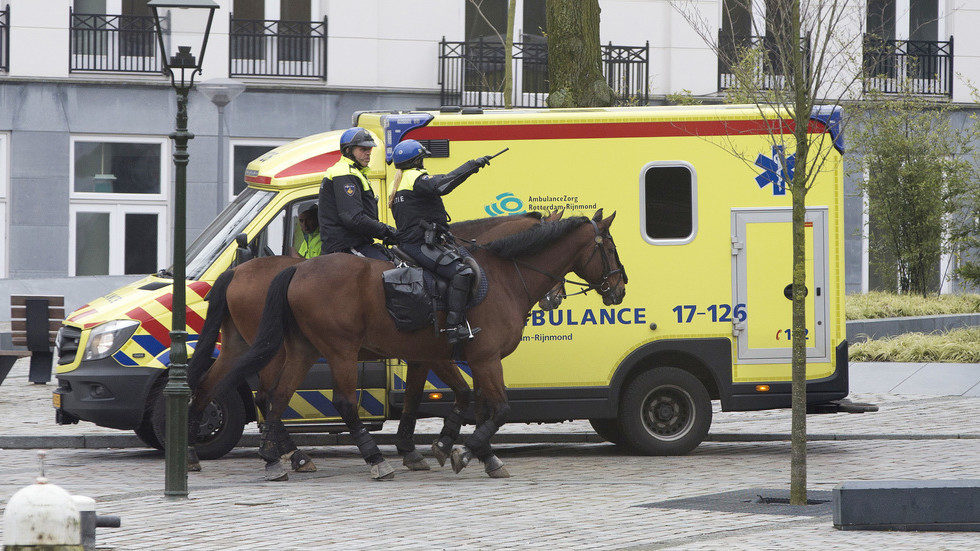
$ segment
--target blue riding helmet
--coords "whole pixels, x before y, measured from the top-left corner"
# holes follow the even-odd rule
[[[420,160],[431,153],[423,145],[415,140],[410,139],[397,144],[393,150],[392,155],[392,160],[396,168],[400,169],[409,168],[415,165]]]
[[[340,138],[340,150],[342,154],[349,157],[351,149],[355,146],[370,147],[375,147],[377,145],[367,130],[358,127],[354,127],[344,131]]]

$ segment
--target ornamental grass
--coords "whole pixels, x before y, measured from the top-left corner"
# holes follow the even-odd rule
[[[845,299],[845,315],[848,320],[951,314],[976,313],[980,312],[980,294],[962,294],[932,295],[925,297],[918,295],[903,295],[881,292],[871,292],[864,294],[848,294]]]
[[[849,357],[851,361],[890,362],[937,362],[960,363],[980,363],[980,327],[973,327],[936,334],[910,333],[882,339],[853,344],[849,348]]]

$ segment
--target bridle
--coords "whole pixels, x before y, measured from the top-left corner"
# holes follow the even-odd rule
[[[554,281],[581,286],[581,290],[568,294],[561,291],[560,295],[563,299],[568,297],[586,293],[590,290],[594,290],[604,297],[612,288],[609,278],[617,274],[622,274],[623,282],[627,284],[627,277],[620,261],[611,236],[608,232],[603,235],[596,221],[589,220],[595,230],[594,247],[584,265],[588,266],[598,251],[603,267],[603,273],[601,281],[597,285],[573,280],[555,275],[515,258],[512,261],[520,279],[526,296],[533,304],[534,300],[530,295],[525,279],[520,268],[523,267],[539,273],[548,277]],[[608,240],[614,247],[614,258],[617,267],[613,268],[606,251],[602,246],[604,240]]]

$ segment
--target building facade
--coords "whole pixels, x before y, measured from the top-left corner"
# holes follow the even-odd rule
[[[175,98],[162,74],[147,0],[8,0],[0,22],[0,278],[18,279],[151,273],[170,263],[173,173],[168,136],[174,127]],[[223,115],[199,90],[191,93],[189,109],[191,140],[188,173],[188,235],[191,240],[241,187],[243,166],[270,148],[308,134],[347,127],[356,110],[437,108],[441,105],[499,105],[502,63],[497,33],[506,17],[506,0],[219,0],[200,80],[233,78],[246,84],[244,93],[225,107]],[[622,99],[636,103],[659,103],[669,94],[683,92],[712,99],[724,94],[725,70],[703,35],[765,37],[767,0],[755,0],[740,12],[740,0],[600,0],[604,72]],[[980,38],[968,31],[980,25],[980,2],[961,0],[865,0],[853,3],[867,32],[888,43],[897,55],[930,56],[935,66],[919,79],[934,87],[924,91],[972,108],[969,88],[952,75],[980,83]],[[515,105],[542,105],[546,89],[544,0],[516,0]],[[847,202],[847,291],[857,293],[870,287],[862,202],[850,181]],[[696,31],[684,7],[695,6],[705,27]],[[176,29],[186,15],[174,9],[163,22]],[[167,40],[200,44],[200,39],[174,33]]]

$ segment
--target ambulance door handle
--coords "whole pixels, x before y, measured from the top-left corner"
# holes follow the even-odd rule
[[[820,287],[816,287],[815,294],[816,292],[816,296],[820,296],[821,294],[821,289]]]

